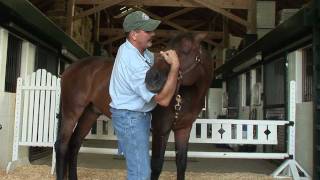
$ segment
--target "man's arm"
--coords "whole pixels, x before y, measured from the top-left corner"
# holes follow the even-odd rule
[[[167,50],[169,51],[161,52],[160,53],[164,58],[169,65],[170,63],[170,70],[165,84],[161,91],[157,94],[156,94],[154,98],[157,103],[162,106],[168,106],[174,94],[176,89],[178,73],[180,64],[179,65],[179,60],[177,55],[175,51],[173,50]]]

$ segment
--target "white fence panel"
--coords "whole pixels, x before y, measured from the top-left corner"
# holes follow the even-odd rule
[[[57,119],[56,115],[59,109],[60,95],[60,79],[43,70],[40,69],[23,79],[19,77],[17,81],[16,104],[15,123],[14,136],[13,153],[12,160],[14,161],[18,160],[18,154],[19,146],[32,146],[53,147],[55,139]]]
[[[191,143],[232,144],[277,144],[277,126],[283,126],[290,123],[289,121],[269,120],[245,120],[223,119],[197,119],[192,128],[189,141]],[[97,139],[112,140],[116,140],[116,137],[114,133],[110,119],[104,116],[98,118],[96,133],[89,133],[86,139]],[[174,142],[174,136],[171,131],[168,142]],[[103,131],[103,129],[108,129],[108,131]]]

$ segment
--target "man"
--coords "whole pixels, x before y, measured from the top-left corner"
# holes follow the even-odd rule
[[[179,65],[179,60],[175,50],[170,50],[160,53],[171,67],[165,84],[161,91],[156,94],[151,92],[146,88],[145,81],[146,72],[154,62],[154,55],[147,48],[151,47],[152,43],[152,38],[155,34],[153,31],[159,26],[160,21],[152,19],[144,13],[140,11],[135,11],[126,16],[123,23],[123,28],[126,33],[126,42],[122,44],[118,50],[111,77],[109,90],[112,101],[110,103],[112,115],[112,123],[118,139],[119,153],[123,153],[126,159],[128,175],[128,180],[145,180],[150,179],[151,170],[150,169],[149,144],[150,127],[151,115],[150,111],[158,104],[162,106],[168,106],[175,91],[177,80]]]

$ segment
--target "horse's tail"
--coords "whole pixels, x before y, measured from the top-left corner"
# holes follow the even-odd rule
[[[55,146],[57,146],[58,141],[59,143],[60,137],[60,132],[62,121],[62,112],[61,108],[62,110],[61,104],[62,106],[61,99],[61,95],[60,97],[59,107],[59,111],[56,115],[57,121],[58,121],[57,123],[57,127],[56,132],[57,130],[56,135],[56,139]]]

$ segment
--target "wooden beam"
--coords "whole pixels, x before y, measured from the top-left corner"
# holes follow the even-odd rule
[[[95,42],[99,42],[100,30],[100,12],[99,12],[95,14],[94,22],[93,31],[93,39]]]
[[[120,3],[121,2],[126,1],[124,0],[105,0],[105,1],[97,6],[88,10],[84,11],[85,12],[80,13],[73,18],[73,20],[76,20],[83,17],[88,16],[95,13],[100,12],[100,11],[112,6]]]
[[[150,16],[155,19],[161,20],[162,22],[167,24],[168,25],[173,27],[181,31],[186,32],[190,31],[190,30],[168,20],[154,14],[141,8],[137,7],[135,7],[135,8],[140,10],[144,12]],[[220,45],[215,43],[215,42],[208,39],[204,40],[204,41],[210,44],[215,46]]]
[[[122,29],[118,28],[100,28],[100,36],[116,36],[122,34],[124,34],[124,32]],[[176,35],[182,31],[174,30],[166,30],[158,29],[156,30],[155,31],[156,37],[172,37]],[[223,35],[223,33],[221,32],[203,31],[190,31],[188,32],[197,33],[204,33],[202,32],[208,33],[208,38],[213,39],[222,39]]]
[[[168,20],[181,15],[191,11],[195,9],[196,8],[188,7],[183,9],[182,9],[166,16],[165,15],[164,19]]]
[[[119,35],[115,37],[109,39],[101,43],[103,45],[109,44],[113,42],[121,39],[125,37],[125,34],[120,34],[122,35]]]
[[[203,6],[189,0],[127,0],[127,1],[120,3],[120,5],[129,6],[135,6],[139,5],[146,6],[152,6],[171,7],[191,7],[198,8]],[[211,0],[213,4],[225,9],[248,9],[249,5],[248,1],[246,0]],[[75,4],[84,5],[101,4],[105,2],[105,0],[77,0]]]
[[[203,20],[197,19],[182,19],[178,17],[170,20],[172,21],[172,22],[180,25],[181,26],[186,27],[196,25],[204,22]],[[123,21],[122,17],[121,19],[113,19],[113,24],[117,24],[121,26],[122,26]],[[114,15],[113,18],[115,18]]]
[[[71,37],[72,37],[73,29],[73,21],[72,19],[74,15],[75,7],[75,0],[69,0],[67,6],[67,18],[66,33]]]
[[[172,21],[165,19],[164,18],[150,12],[142,8],[136,7],[134,8],[144,12],[150,16],[151,17],[155,19],[159,20],[168,25],[182,31],[186,32],[189,30],[177,24],[172,22]]]
[[[250,25],[247,21],[233,14],[222,8],[219,5],[215,5],[212,0],[193,0],[193,1],[198,3],[216,12],[221,14],[230,19],[240,24],[246,26],[244,27],[249,27]]]
[[[248,16],[247,18],[250,24],[249,28],[248,26],[247,29],[247,33],[251,34],[255,34],[256,33],[257,17],[257,11],[256,6],[257,8],[256,0],[248,0],[250,3],[248,11]]]
[[[224,48],[228,48],[229,46],[229,28],[228,26],[229,22],[227,18],[225,17],[222,18],[223,24],[223,39],[222,43],[223,41],[223,46]]]
[[[113,17],[113,18],[118,19],[124,17],[134,11],[134,10],[135,9],[131,8],[127,10],[126,11],[114,16]],[[121,21],[123,21],[122,18]]]
[[[204,22],[198,23],[190,27],[187,28],[189,29],[195,29],[204,25],[208,24],[209,23],[205,21]],[[209,32],[211,32],[210,30]]]

